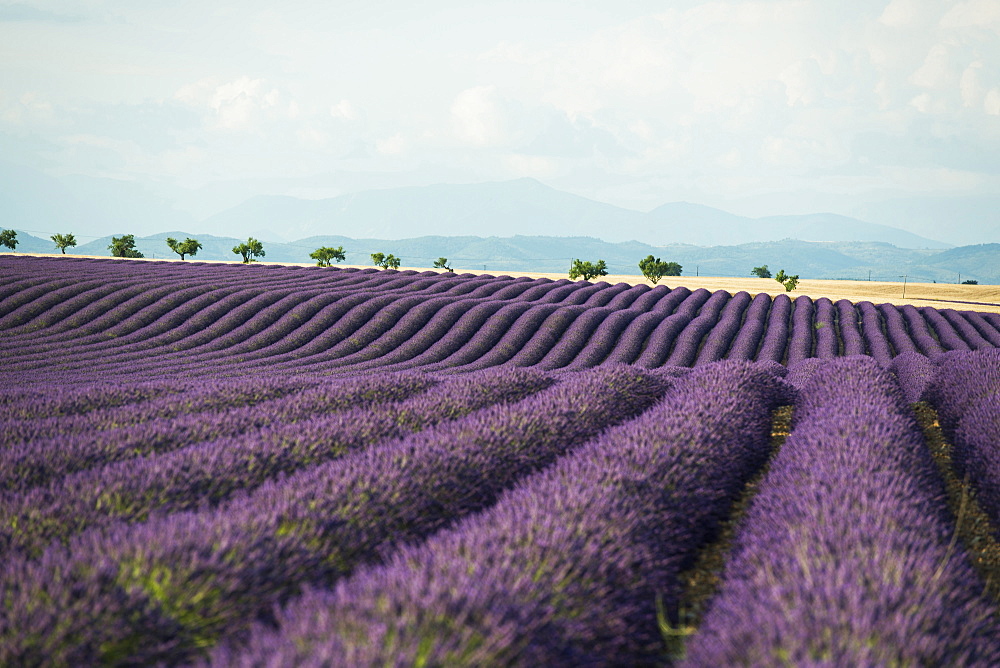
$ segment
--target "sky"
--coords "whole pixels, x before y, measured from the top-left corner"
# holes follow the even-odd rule
[[[245,195],[259,193],[321,198],[368,188],[503,180],[529,176],[561,190],[642,211],[670,201],[691,201],[753,216],[820,211],[857,213],[859,203],[906,197],[994,197],[1000,195],[1000,0],[885,0],[718,2],[455,0],[333,0],[263,1],[0,0],[0,150],[5,160],[55,176],[80,175],[127,180],[153,187],[197,208],[189,194],[227,185]]]

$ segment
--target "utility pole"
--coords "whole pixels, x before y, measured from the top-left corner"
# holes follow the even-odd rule
[[[868,281],[871,282],[871,270],[869,270],[868,275]]]
[[[905,293],[906,283],[908,275],[902,275],[904,276],[900,276],[904,279],[903,283],[903,287],[902,298],[905,298]]]

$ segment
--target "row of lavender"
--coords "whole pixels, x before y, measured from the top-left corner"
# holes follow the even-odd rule
[[[266,619],[273,607],[307,586],[329,585],[364,563],[379,560],[399,543],[418,540],[460,517],[490,506],[502,491],[612,425],[640,414],[665,392],[671,376],[624,367],[607,367],[555,380],[532,370],[493,370],[447,378],[407,399],[373,404],[374,418],[363,422],[363,410],[345,409],[340,418],[320,414],[274,442],[259,434],[239,444],[227,438],[68,476],[44,486],[3,494],[2,523],[5,539],[0,585],[5,602],[0,618],[0,664],[88,664],[186,660],[220,638],[235,636],[253,619]],[[342,383],[372,386],[369,378]],[[386,376],[386,386],[399,379]]]
[[[109,392],[108,405],[83,400],[84,388],[53,392],[46,413],[20,419],[19,425],[66,420],[67,433],[118,433],[105,427],[129,408],[155,416],[183,412],[186,391],[194,416],[221,426],[229,414],[278,416],[272,424],[249,426],[239,434],[207,429],[201,441],[105,460],[104,438],[79,451],[76,472],[55,472],[44,482],[11,485],[1,496],[0,665],[183,663],[215,647],[210,661],[219,665],[363,665],[638,664],[665,660],[664,630],[676,621],[683,572],[729,513],[732,502],[772,454],[770,468],[738,532],[734,553],[701,630],[687,643],[691,665],[802,663],[996,665],[1000,643],[997,601],[985,599],[942,500],[941,484],[894,376],[867,356],[798,364],[790,373],[777,364],[730,362],[658,371],[618,366],[558,375],[531,369],[496,369],[450,376],[407,373],[339,379],[290,379],[250,394],[249,383],[221,379],[181,390],[178,380]],[[1000,408],[1000,352],[957,352],[940,357],[924,395],[935,402],[970,471],[994,451]],[[769,448],[772,409],[791,402],[796,408],[792,433],[776,456]],[[1000,489],[1000,477],[980,465],[978,490]],[[9,401],[4,409],[28,406],[35,395]]]
[[[792,365],[807,359],[867,353],[885,366],[902,353],[932,357],[947,351],[1000,348],[1000,315],[830,300],[724,292],[488,276],[262,266],[254,267],[5,256],[0,262],[4,285],[0,299],[0,348],[8,374],[25,384],[57,373],[65,382],[99,369],[133,378],[254,373],[262,366],[285,373],[370,373],[391,370],[472,370],[504,365],[550,369],[579,369],[620,362],[645,367],[696,366],[724,359],[767,360]]]

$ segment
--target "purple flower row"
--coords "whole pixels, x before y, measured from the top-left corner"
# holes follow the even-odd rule
[[[36,555],[52,540],[63,540],[86,528],[122,520],[139,521],[151,515],[216,505],[237,492],[252,489],[267,480],[341,456],[347,452],[467,414],[490,405],[515,402],[550,385],[553,380],[538,372],[515,370],[494,370],[452,377],[429,391],[404,400],[329,414],[319,411],[313,419],[275,425],[238,437],[207,442],[157,456],[135,458],[65,477],[47,486],[0,498],[0,553],[9,548]]]
[[[681,584],[678,576],[728,511],[730,503],[767,457],[772,409],[788,397],[778,378],[750,363],[725,362],[700,368],[681,380],[663,401],[636,420],[611,430],[505,495],[492,508],[419,545],[402,549],[386,565],[364,569],[332,591],[314,590],[289,604],[278,618],[278,631],[259,624],[244,648],[234,644],[215,653],[211,664],[241,666],[286,665],[316,666],[451,665],[640,665],[655,662],[663,651],[657,609],[676,611]]]
[[[666,391],[667,378],[626,367],[609,367],[568,375],[565,380],[514,405],[493,407],[384,445],[354,453],[264,485],[218,509],[192,513],[176,513],[135,525],[121,524],[79,533],[67,546],[52,545],[38,560],[15,556],[3,563],[0,579],[6,603],[0,614],[0,664],[53,663],[71,664],[180,662],[190,659],[220,638],[239,636],[254,619],[267,619],[274,607],[309,585],[328,585],[362,564],[381,560],[395,545],[420,539],[461,517],[488,507],[506,489],[607,428],[643,412]]]
[[[995,536],[1000,540],[1000,350],[995,349],[965,353],[949,353],[937,359],[937,371],[925,394],[937,410],[940,424],[953,445],[953,460],[960,477],[967,477],[976,490],[977,500],[985,513],[990,517]]]
[[[718,595],[712,600],[700,630],[689,643],[688,665],[997,665],[1000,661],[1000,632],[996,602],[988,599],[961,546],[953,543],[954,525],[943,500],[943,486],[915,421],[902,402],[894,377],[870,358],[850,357],[824,362],[799,393],[792,432],[773,461],[739,531]]]
[[[23,490],[45,484],[67,474],[139,456],[165,452],[203,441],[235,436],[263,428],[275,423],[286,423],[310,419],[318,412],[335,411],[400,399],[427,389],[435,382],[423,374],[412,373],[373,376],[350,381],[335,381],[317,385],[294,394],[248,406],[233,408],[214,413],[183,413],[184,394],[172,398],[179,406],[176,416],[143,419],[145,404],[137,408],[138,420],[123,427],[98,431],[84,431],[64,437],[60,435],[28,441],[0,449],[0,489]],[[155,416],[160,407],[153,403],[151,410]]]

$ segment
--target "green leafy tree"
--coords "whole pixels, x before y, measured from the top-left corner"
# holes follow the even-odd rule
[[[964,285],[978,285],[978,281],[973,279],[969,279],[969,280],[962,281],[963,286]]]
[[[167,237],[166,242],[172,251],[180,255],[181,260],[185,260],[185,255],[195,256],[200,249],[202,249],[202,244],[195,239],[190,238],[186,238],[183,242],[179,242],[175,239]]]
[[[573,280],[580,278],[587,280],[601,276],[607,276],[606,261],[600,260],[596,263],[574,259],[569,270],[569,278]]]
[[[262,257],[266,255],[263,245],[260,241],[250,236],[247,241],[232,248],[233,253],[241,255],[243,263],[249,263],[254,262],[255,258]]]
[[[331,261],[335,260],[338,262],[344,261],[347,257],[341,245],[335,248],[331,247],[320,247],[310,254],[311,258],[317,261],[317,266],[323,267],[327,267],[331,266]]]
[[[774,277],[776,281],[783,285],[788,292],[793,291],[797,286],[799,279],[799,275],[786,275],[782,268]]]
[[[751,274],[755,275],[760,278],[772,278],[772,275],[766,264],[759,267],[755,267],[751,270]]]
[[[384,269],[398,269],[401,263],[400,259],[392,254],[384,254],[380,252],[371,254],[371,259],[375,265]]]
[[[9,230],[5,229],[0,231],[0,245],[8,248],[13,251],[19,242],[16,238],[17,232],[12,229]]]
[[[60,234],[58,233],[51,236],[50,238],[57,248],[61,250],[62,254],[66,254],[66,247],[73,247],[77,246],[77,242],[73,234]]]
[[[453,272],[453,268],[448,265],[448,259],[444,257],[440,257],[433,263],[433,267],[436,268],[444,269],[450,272]]]
[[[108,247],[114,257],[127,258],[142,258],[145,256],[136,249],[134,235],[130,234],[119,237],[112,237],[112,242]]]
[[[669,262],[656,258],[652,255],[649,255],[639,262],[638,265],[643,275],[655,285],[663,276],[681,276],[682,266],[675,262]]]

